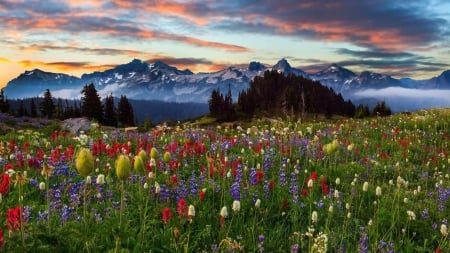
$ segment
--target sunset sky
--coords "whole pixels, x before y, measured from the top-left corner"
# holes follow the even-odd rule
[[[161,60],[180,69],[188,68],[194,72],[206,72],[215,71],[231,65],[247,64],[251,61],[258,61],[267,65],[272,65],[282,58],[286,58],[293,66],[308,71],[314,71],[332,63],[337,63],[356,72],[368,70],[390,74],[397,78],[409,76],[419,79],[433,77],[450,68],[450,4],[448,0],[411,1],[397,0],[345,0],[335,1],[313,0],[244,0],[240,1],[186,0],[167,0],[145,1],[121,0],[102,1],[64,0],[53,1],[23,0],[0,0],[0,88],[26,70],[38,68],[45,71],[63,73],[79,76],[83,73],[103,70],[129,62],[135,58],[150,62]]]

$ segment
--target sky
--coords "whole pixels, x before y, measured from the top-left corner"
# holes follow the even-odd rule
[[[38,69],[51,72],[64,73],[80,77],[84,73],[105,70],[138,59],[151,63],[159,60],[182,69],[188,68],[194,72],[212,72],[231,66],[243,66],[252,61],[258,61],[268,66],[273,65],[282,58],[286,58],[292,66],[311,72],[317,71],[332,63],[336,63],[357,73],[366,70],[389,74],[396,78],[409,77],[417,79],[428,79],[450,68],[450,0],[341,0],[337,1],[315,0],[229,0],[225,1],[203,0],[150,0],[146,1],[124,0],[99,1],[93,0],[0,0],[0,87],[27,70]]]

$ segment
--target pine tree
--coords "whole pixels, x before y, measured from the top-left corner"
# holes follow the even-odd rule
[[[84,96],[82,97],[81,114],[81,115],[90,119],[94,119],[101,123],[103,123],[103,109],[100,96],[99,96],[95,87],[93,83],[87,85],[86,84],[81,92]]]
[[[35,104],[34,98],[32,98],[30,104],[30,116],[33,117],[37,117],[37,109],[36,102]]]
[[[208,102],[210,115],[214,117],[218,117],[221,113],[222,102],[221,95],[219,89],[216,89],[212,91],[211,96]]]
[[[133,109],[126,96],[122,95],[120,98],[118,105],[118,111],[117,113],[118,123],[122,125],[123,126],[133,126],[135,125],[134,118],[134,114]]]
[[[2,113],[6,113],[9,112],[10,108],[10,107],[9,103],[4,94],[3,89],[1,89],[0,94],[0,110]]]
[[[17,111],[17,116],[20,117],[24,116],[28,116],[28,113],[24,105],[24,102],[21,98],[19,107]]]
[[[374,108],[373,111],[372,115],[375,116],[387,116],[391,115],[391,111],[390,107],[386,105],[385,101],[381,101],[383,102],[378,102]]]
[[[112,95],[111,93],[111,95],[106,97],[105,102],[105,110],[104,121],[105,125],[117,127],[117,120],[116,109],[114,105],[114,99]]]
[[[51,93],[49,89],[46,89],[45,94],[44,92],[44,97],[40,105],[40,110],[43,117],[52,118],[55,112],[55,107]]]

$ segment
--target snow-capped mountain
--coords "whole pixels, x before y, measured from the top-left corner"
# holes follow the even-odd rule
[[[446,70],[437,77],[434,77],[427,81],[426,80],[425,86],[426,88],[441,89],[450,89],[450,70]]]
[[[322,84],[327,86],[333,88],[333,90],[337,92],[341,92],[343,84],[355,78],[356,74],[353,72],[336,64],[331,64],[330,66],[320,71],[309,76],[312,80],[316,80],[321,82]]]
[[[37,96],[45,91],[45,89],[53,90],[58,89],[71,89],[78,86],[80,81],[78,77],[66,75],[67,74],[46,72],[38,69],[35,69],[30,71],[26,71],[15,79],[11,80],[8,84],[4,89],[4,91],[8,98],[17,98],[32,97]]]
[[[41,96],[46,89],[50,89],[54,97],[78,98],[82,95],[80,91],[84,85],[94,83],[101,97],[111,94],[116,97],[123,94],[132,99],[155,100],[175,102],[194,102],[207,103],[213,89],[218,89],[225,94],[230,87],[234,99],[237,99],[239,92],[249,87],[250,81],[256,76],[262,76],[266,70],[276,70],[285,74],[293,74],[319,81],[324,85],[330,87],[335,91],[344,95],[352,93],[356,91],[368,89],[380,89],[393,86],[397,87],[450,89],[450,71],[443,72],[440,76],[427,80],[418,81],[411,79],[396,79],[387,75],[365,71],[358,75],[351,71],[336,64],[332,64],[322,70],[315,73],[307,73],[300,69],[292,67],[286,59],[282,59],[272,66],[266,66],[258,62],[250,62],[247,67],[229,67],[216,72],[206,73],[194,73],[187,69],[181,70],[160,61],[151,64],[137,59],[130,62],[102,72],[96,72],[84,74],[80,78],[63,74],[50,73],[39,70],[26,71],[8,83],[4,90],[8,98],[20,98]]]

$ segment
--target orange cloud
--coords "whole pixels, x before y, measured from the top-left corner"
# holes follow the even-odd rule
[[[202,26],[206,24],[211,20],[215,19],[220,13],[216,12],[214,13],[218,15],[210,15],[213,13],[208,13],[208,15],[199,15],[195,10],[194,4],[190,3],[183,3],[171,1],[163,0],[156,1],[150,4],[143,2],[137,1],[119,0],[115,0],[114,3],[119,7],[128,9],[137,10],[148,12],[156,13],[160,15],[166,15],[180,17],[193,23]],[[207,8],[208,3],[205,1],[200,5]],[[213,10],[208,10],[211,12]]]
[[[25,68],[32,69],[38,68],[42,69],[46,69],[48,71],[61,71],[65,73],[76,73],[80,74],[92,71],[103,71],[114,67],[117,65],[110,65],[112,64],[104,65],[93,65],[87,62],[50,62],[36,61],[25,60],[17,62]]]
[[[0,63],[9,63],[10,61],[10,60],[6,58],[0,57]]]

